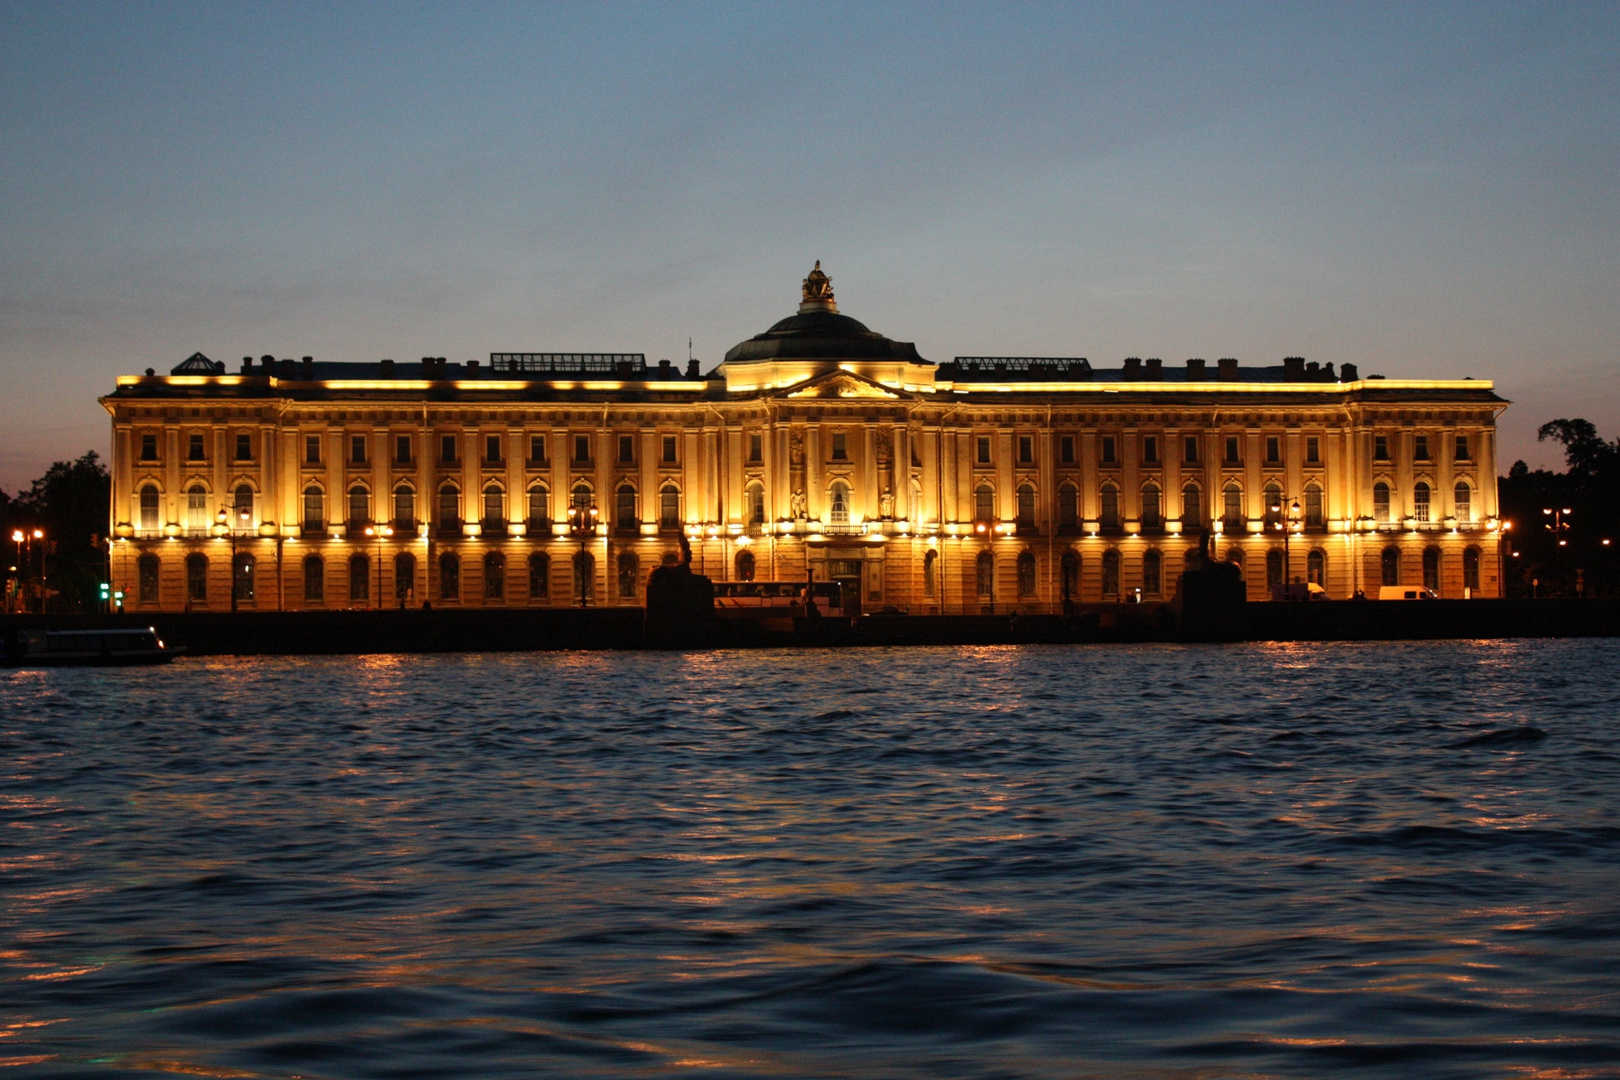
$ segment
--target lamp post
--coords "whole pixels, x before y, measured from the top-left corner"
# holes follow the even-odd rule
[[[234,501],[222,505],[215,516],[215,523],[212,530],[215,537],[227,539],[230,546],[230,609],[233,614],[238,610],[239,583],[238,579],[240,571],[237,563],[236,534],[231,522],[231,512],[234,508]]]
[[[568,511],[568,525],[570,534],[580,541],[580,550],[577,558],[575,575],[579,588],[579,604],[582,609],[588,607],[590,582],[586,567],[586,547],[588,538],[595,535],[599,512],[594,503],[575,502]]]
[[[366,536],[374,538],[375,542],[375,556],[377,564],[377,582],[378,586],[376,602],[378,610],[382,610],[383,602],[383,565],[381,560],[383,539],[392,536],[394,531],[390,525],[367,525],[363,531]]]
[[[1288,596],[1288,588],[1290,584],[1291,570],[1290,538],[1301,516],[1301,508],[1297,499],[1293,500],[1284,514],[1283,500],[1286,496],[1279,495],[1267,508],[1274,520],[1276,528],[1284,531],[1284,552],[1283,597]]]
[[[26,539],[26,535],[21,529],[12,531],[11,538],[16,546],[16,565],[11,568],[16,575],[16,587],[11,602],[13,609],[19,609],[23,606],[22,597],[24,567],[23,556],[23,546]]]
[[[1551,521],[1545,524],[1545,528],[1552,533],[1555,543],[1555,556],[1559,590],[1563,589],[1562,568],[1562,551],[1567,545],[1566,534],[1571,527],[1565,519],[1572,514],[1572,508],[1543,508],[1544,516],[1550,517]]]

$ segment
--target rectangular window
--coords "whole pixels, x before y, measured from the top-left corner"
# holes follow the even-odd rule
[[[1184,464],[1197,464],[1199,460],[1199,440],[1197,436],[1185,436],[1184,441]]]
[[[833,461],[843,461],[848,460],[847,447],[847,437],[845,432],[834,432],[832,436],[832,451],[831,456]]]
[[[1069,435],[1060,436],[1060,461],[1065,464],[1073,464],[1075,460],[1075,441],[1073,436]]]
[[[1235,465],[1240,463],[1240,439],[1235,436],[1227,436],[1225,440],[1225,463],[1229,465]]]
[[[1033,453],[1033,438],[1029,436],[1020,436],[1018,440],[1019,452],[1019,460],[1020,464],[1033,464],[1034,460]]]
[[[542,435],[531,435],[529,445],[529,461],[533,463],[542,463],[546,461],[546,437]]]
[[[501,462],[503,458],[502,449],[502,437],[498,435],[486,435],[485,459],[487,463],[494,464]]]
[[[307,435],[305,441],[306,451],[305,462],[315,464],[321,462],[321,438],[317,435]]]
[[[190,434],[188,441],[188,452],[187,457],[189,461],[206,461],[204,436],[200,434]]]
[[[457,441],[455,435],[441,435],[441,462],[452,465],[457,459]]]
[[[1374,442],[1373,457],[1375,461],[1390,461],[1387,436],[1381,435],[1375,435]]]
[[[1277,464],[1281,462],[1280,442],[1280,438],[1275,436],[1270,436],[1266,438],[1266,462],[1269,464]]]
[[[252,452],[252,442],[250,434],[240,433],[236,435],[235,446],[235,459],[239,461],[251,461],[253,457]]]
[[[153,434],[143,434],[141,438],[140,461],[158,461],[157,442],[157,436]]]
[[[576,435],[574,439],[574,462],[579,463],[589,463],[591,460],[590,437],[586,435]]]
[[[1101,462],[1104,464],[1112,464],[1116,462],[1116,448],[1114,436],[1104,436],[1101,441]]]
[[[397,464],[408,465],[412,459],[412,452],[411,437],[407,435],[396,436],[396,450],[395,459]]]
[[[991,441],[989,437],[977,437],[977,463],[983,465],[991,464]]]
[[[366,437],[362,435],[353,435],[351,439],[351,462],[355,464],[363,464],[366,460]]]
[[[634,436],[622,435],[618,437],[618,461],[622,464],[630,464],[635,461],[634,444]]]
[[[1414,460],[1419,461],[1429,461],[1428,439],[1426,435],[1416,435],[1414,438]]]
[[[1158,453],[1158,444],[1156,436],[1145,436],[1143,440],[1143,462],[1147,464],[1157,464],[1159,460]]]
[[[667,464],[675,464],[677,461],[677,437],[673,436],[664,436],[662,439],[662,461]]]
[[[1314,464],[1320,463],[1320,442],[1318,437],[1311,436],[1306,438],[1306,459],[1307,463]]]
[[[1457,435],[1455,439],[1455,461],[1466,461],[1471,460],[1467,435]]]
[[[749,453],[748,460],[753,463],[761,463],[763,459],[762,435],[757,433],[751,433],[749,436]]]

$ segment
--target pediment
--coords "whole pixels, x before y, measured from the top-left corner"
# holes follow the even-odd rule
[[[900,395],[873,381],[850,372],[839,371],[812,379],[796,388],[789,390],[786,396],[792,398],[838,399],[876,399],[897,400]]]

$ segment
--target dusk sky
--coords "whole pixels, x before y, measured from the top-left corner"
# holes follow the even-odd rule
[[[6,3],[0,9],[0,488],[15,490],[57,459],[108,448],[108,418],[95,401],[121,373],[168,369],[198,349],[236,370],[243,355],[349,360],[486,357],[491,350],[628,351],[685,360],[688,336],[707,369],[732,345],[795,310],[800,280],[819,257],[846,312],[939,362],[960,354],[1085,356],[1106,367],[1129,355],[1274,363],[1290,353],[1396,377],[1490,378],[1509,400],[1498,464],[1560,461],[1533,431],[1551,417],[1584,416],[1620,436],[1620,62],[1620,5],[844,5],[803,1],[785,5],[242,5]]]

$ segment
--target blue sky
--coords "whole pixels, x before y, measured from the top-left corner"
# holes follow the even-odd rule
[[[171,366],[197,349],[234,366],[244,354],[367,360],[443,355],[463,361],[496,350],[638,351],[682,360],[689,335],[704,366],[794,308],[799,281],[818,257],[834,278],[842,309],[938,361],[960,354],[1081,355],[1108,366],[1129,355],[1273,362],[1290,353],[1392,376],[1492,377],[1516,404],[1504,417],[1503,460],[1557,461],[1532,435],[1542,420],[1579,414],[1620,436],[1619,6],[1607,5],[800,4],[574,5],[0,4],[0,487],[15,488],[56,459],[107,445],[106,421],[94,400],[118,374]]]

